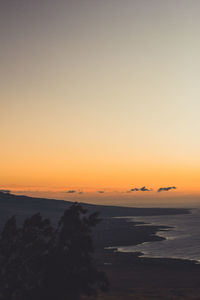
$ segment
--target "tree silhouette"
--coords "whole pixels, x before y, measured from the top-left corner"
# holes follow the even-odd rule
[[[0,299],[5,300],[42,300],[46,299],[51,300],[75,300],[80,299],[81,295],[97,295],[98,290],[106,291],[108,287],[108,282],[104,273],[98,271],[94,263],[93,256],[94,249],[91,235],[92,229],[100,220],[97,213],[88,215],[86,210],[82,208],[80,204],[75,203],[70,208],[65,211],[58,224],[57,228],[53,227],[48,219],[43,219],[39,213],[25,220],[22,227],[17,227],[15,216],[11,217],[5,225],[0,237]]]

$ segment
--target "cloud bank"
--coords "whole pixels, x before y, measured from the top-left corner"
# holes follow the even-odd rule
[[[148,191],[152,191],[152,189],[149,189],[144,186],[140,188],[133,188],[128,191],[129,192],[140,191],[144,192]]]
[[[160,187],[157,191],[157,192],[168,191],[174,189],[178,189],[174,186],[170,186],[172,187]]]

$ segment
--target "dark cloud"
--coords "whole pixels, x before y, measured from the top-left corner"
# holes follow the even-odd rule
[[[65,193],[71,193],[69,194],[73,193],[76,193],[76,190],[69,190]]]
[[[139,190],[142,191],[151,191],[151,189],[149,189],[144,186]]]
[[[175,186],[170,186],[172,187],[160,187],[157,191],[157,192],[168,191],[173,189],[177,189],[176,188]]]
[[[133,188],[128,191],[128,192],[132,192],[137,191],[135,192],[140,191],[144,192],[147,191],[151,191],[151,189],[149,189],[144,186],[140,188]]]
[[[99,191],[98,192],[98,193],[103,194],[105,192],[101,190]]]
[[[135,188],[134,188],[130,190],[131,192],[135,191],[139,191],[141,189]]]

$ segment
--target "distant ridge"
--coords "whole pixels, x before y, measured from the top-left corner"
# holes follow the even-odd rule
[[[43,198],[37,198],[21,195],[15,195],[8,192],[0,191],[0,228],[10,216],[15,215],[20,223],[27,217],[34,214],[40,212],[44,217],[48,217],[56,222],[66,208],[67,208],[74,203],[69,201],[51,199]],[[181,208],[146,208],[124,207],[116,206],[96,205],[84,203],[81,203],[85,209],[86,207],[90,213],[97,211],[99,212],[102,218],[111,217],[134,216],[141,216],[164,215],[187,214],[191,212],[187,209]]]

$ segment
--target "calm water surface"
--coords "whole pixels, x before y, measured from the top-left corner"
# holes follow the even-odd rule
[[[140,251],[147,257],[172,258],[176,258],[198,260],[200,263],[200,209],[192,209],[191,214],[185,215],[163,216],[142,217],[138,217],[130,218],[134,221],[141,221],[147,223],[146,226],[153,225],[161,225],[172,226],[173,228],[166,231],[161,231],[156,234],[163,237],[167,240],[152,242],[146,242],[142,244],[135,246],[126,246],[118,247],[118,250],[124,252],[131,252]]]

